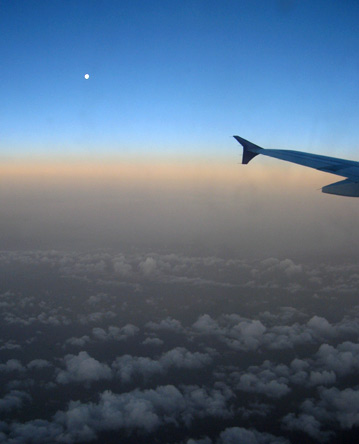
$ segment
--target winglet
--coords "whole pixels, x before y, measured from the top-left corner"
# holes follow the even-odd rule
[[[243,146],[243,151],[242,164],[247,164],[264,149],[240,137],[235,135],[236,136],[232,136]]]

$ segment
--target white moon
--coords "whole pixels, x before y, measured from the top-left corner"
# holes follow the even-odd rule
[[[85,79],[89,79],[90,75],[89,77],[89,74],[85,74],[84,77]]]

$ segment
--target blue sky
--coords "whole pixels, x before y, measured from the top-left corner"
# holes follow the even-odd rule
[[[357,30],[359,4],[354,1],[214,1],[209,0],[167,1],[130,0],[118,1],[71,0],[35,1],[3,0],[0,5],[1,102],[0,109],[0,149],[2,158],[15,157],[85,155],[105,156],[142,155],[231,157],[240,150],[230,135],[239,134],[265,147],[290,148],[359,159],[359,81],[359,34]],[[83,79],[88,71],[90,80]]]

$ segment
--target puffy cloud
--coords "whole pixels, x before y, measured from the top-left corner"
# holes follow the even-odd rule
[[[0,411],[8,411],[14,409],[20,408],[26,400],[30,401],[31,397],[25,392],[16,390],[12,390],[11,392],[7,394],[2,398],[0,398]]]
[[[308,321],[307,326],[316,334],[322,337],[331,337],[335,335],[336,333],[335,328],[324,318],[316,316],[314,316]]]
[[[348,341],[337,346],[336,348],[327,344],[322,344],[319,349],[316,355],[316,361],[318,365],[329,370],[333,371],[340,376],[342,376],[359,371],[359,345]]]
[[[228,428],[221,433],[219,438],[216,442],[216,444],[276,444],[289,444],[289,441],[287,439],[275,436],[271,434],[266,433],[262,433],[255,430],[248,430],[244,428],[238,427],[231,427],[233,428]]]
[[[325,371],[311,371],[310,374],[309,378],[310,384],[315,385],[331,385],[335,383],[336,381],[336,376],[334,372],[333,371],[329,371],[323,370]]]
[[[242,372],[233,372],[230,376],[235,383],[237,389],[248,392],[265,394],[267,396],[274,398],[279,398],[287,394],[293,389],[293,385],[306,387],[331,385],[335,383],[337,378],[335,373],[324,369],[317,365],[316,361],[308,360],[300,360],[296,358],[291,362],[289,366],[282,364],[276,364],[266,360],[259,366],[251,366],[246,370]]]
[[[290,277],[297,274],[302,272],[302,267],[301,265],[297,265],[290,259],[286,259],[284,260],[279,262],[277,266],[280,270],[284,271],[285,274]]]
[[[13,340],[9,340],[4,344],[0,346],[0,350],[20,350],[21,348],[21,346],[14,341]]]
[[[71,324],[71,320],[64,315],[56,314],[49,314],[45,312],[42,312],[36,316],[27,316],[25,317],[17,316],[12,313],[7,313],[4,317],[4,321],[9,324],[14,324],[23,325],[27,326],[36,323],[40,323],[45,325],[58,326],[63,326]]]
[[[183,386],[180,390],[172,385],[158,387],[154,389],[141,391],[137,389],[131,392],[119,394],[115,394],[110,391],[105,391],[100,395],[98,403],[82,403],[78,401],[71,401],[66,411],[58,411],[54,416],[52,421],[35,420],[22,424],[14,423],[9,426],[10,434],[6,442],[11,444],[35,441],[42,444],[60,441],[68,443],[94,440],[99,432],[104,431],[126,430],[130,432],[136,430],[149,433],[166,424],[180,423],[188,426],[196,418],[212,417],[227,418],[233,416],[227,404],[229,400],[233,395],[228,388],[221,386],[211,389],[195,386]]]
[[[195,439],[190,439],[185,443],[188,444],[213,444],[213,441],[208,437],[204,437],[204,438],[193,440]]]
[[[271,273],[273,276],[273,273],[278,272],[285,275],[290,278],[298,274],[302,273],[303,269],[302,265],[298,265],[294,263],[291,259],[285,259],[281,261],[275,258],[270,258],[263,260],[258,264],[260,270],[255,270],[255,275],[257,274],[261,275]]]
[[[107,333],[104,329],[96,327],[97,328],[93,328],[92,333],[95,338],[99,340],[115,340],[122,341],[134,336],[139,332],[139,328],[131,324],[127,324],[121,328],[114,326],[109,326]]]
[[[87,351],[81,351],[77,356],[73,355],[65,355],[64,361],[66,368],[65,370],[59,370],[56,377],[56,381],[62,384],[65,384],[71,382],[86,382],[86,383],[103,379],[110,379],[112,375],[111,369],[105,364],[100,363],[100,362],[88,355]]]
[[[139,328],[136,326],[132,324],[126,324],[125,326],[120,329],[120,333],[126,337],[131,337],[135,335],[139,332]]]
[[[175,332],[179,333],[183,331],[183,328],[181,322],[177,320],[170,317],[168,317],[157,323],[151,321],[146,324],[146,327],[152,330],[158,331],[159,330],[166,330]]]
[[[306,414],[301,414],[296,416],[292,413],[285,415],[282,421],[283,427],[288,430],[298,430],[303,432],[307,434],[313,438],[322,441],[327,440],[333,434],[321,431],[321,422],[317,420],[314,416]]]
[[[4,364],[0,364],[0,372],[12,372],[14,371],[23,372],[26,370],[25,369],[19,360],[15,359],[10,359]]]
[[[356,321],[351,321],[345,318],[336,324],[330,324],[324,317],[314,316],[308,322],[303,324],[295,323],[291,325],[276,325],[270,328],[268,328],[263,338],[263,344],[270,349],[279,349],[292,348],[299,344],[322,342],[324,340],[330,340],[334,338],[338,338],[344,335],[353,335],[357,336],[359,332],[359,323]]]
[[[186,444],[289,444],[288,440],[284,438],[275,436],[271,434],[258,432],[257,430],[251,430],[240,427],[230,427],[221,432],[218,438],[214,441],[207,437],[195,440],[193,439],[188,440]]]
[[[164,344],[164,341],[156,337],[147,337],[142,343],[143,345],[160,346]]]
[[[151,257],[147,257],[145,261],[139,263],[139,267],[145,276],[149,276],[150,275],[156,270],[157,266],[156,260],[155,259]]]
[[[156,373],[164,373],[171,368],[190,369],[198,369],[208,365],[212,362],[212,358],[207,354],[196,352],[191,352],[181,347],[176,348],[164,353],[156,360],[146,357],[134,357],[129,355],[125,355],[117,358],[112,365],[116,372],[123,382],[127,382],[131,381],[132,377],[137,374],[147,378]]]
[[[147,357],[135,357],[128,355],[124,355],[119,357],[113,362],[112,366],[118,376],[122,382],[130,382],[135,374],[139,374],[146,378],[156,373],[161,373],[165,371],[164,367],[162,366],[160,362]]]
[[[288,387],[289,379],[289,368],[284,365],[272,365],[269,361],[265,361],[262,366],[250,366],[245,373],[238,375],[239,377],[237,385],[237,388],[243,391],[250,392],[261,393],[274,398],[279,398],[289,393],[291,389]]]
[[[40,369],[48,367],[51,367],[52,365],[49,361],[42,359],[37,359],[30,361],[27,365],[27,367],[30,369]]]
[[[50,422],[45,420],[37,419],[22,424],[18,423],[14,423],[10,425],[9,430],[4,430],[4,438],[3,442],[7,444],[24,444],[31,443],[46,444],[58,441],[62,439],[63,427],[55,422]],[[71,443],[75,441],[72,438],[67,442]]]
[[[213,319],[212,317],[207,314],[203,314],[205,315],[201,315],[193,325],[193,328],[197,331],[202,334],[215,335],[219,335],[224,334],[224,330],[219,326],[218,322]]]
[[[70,344],[69,345],[82,347],[87,343],[90,341],[90,337],[86,335],[85,335],[81,337],[72,337],[66,340],[66,344]]]
[[[95,305],[99,303],[102,303],[108,300],[109,298],[108,294],[104,293],[98,293],[98,294],[90,296],[88,300],[89,303],[93,305]]]
[[[324,430],[335,423],[343,429],[350,429],[359,426],[359,387],[340,390],[334,387],[330,388],[326,388],[322,387],[319,391],[319,400],[308,399],[301,404],[301,412],[297,415],[290,413],[283,418],[283,424],[285,428],[292,430],[302,430],[314,438],[321,440],[327,440],[334,434],[329,430]]]
[[[212,358],[207,354],[202,353],[198,352],[191,352],[182,347],[178,347],[165,353],[161,356],[159,360],[162,365],[167,368],[172,367],[194,369],[201,368],[208,365],[212,362]]]
[[[84,324],[103,321],[104,319],[108,319],[115,318],[117,314],[110,310],[109,310],[105,312],[95,312],[88,314],[79,314],[78,318],[81,324]]]
[[[200,334],[217,336],[216,337],[220,340],[226,343],[230,347],[237,350],[256,350],[260,345],[266,328],[259,320],[250,320],[242,318],[235,314],[223,316],[221,319],[216,321],[207,314],[203,314],[197,320],[193,325],[193,330]]]
[[[120,276],[125,277],[131,276],[132,272],[132,266],[128,263],[127,263],[125,258],[122,254],[121,256],[116,256],[113,261],[113,266],[115,273],[119,274]]]
[[[199,334],[215,336],[230,347],[237,350],[254,350],[260,347],[265,347],[272,350],[291,348],[300,344],[313,343],[338,337],[344,334],[351,334],[355,331],[359,334],[359,323],[354,324],[345,319],[337,324],[330,324],[325,318],[317,316],[312,317],[307,323],[301,324],[297,322],[291,325],[275,325],[271,327],[267,327],[260,321],[243,318],[235,314],[221,316],[217,320],[212,318],[209,314],[203,314],[197,319],[192,326],[193,331]],[[289,309],[284,311],[284,318],[280,316],[281,322],[289,319],[296,311]],[[271,322],[277,319],[266,312],[262,317],[263,321],[267,319]]]
[[[321,400],[318,404],[318,408],[322,408],[329,412],[333,419],[337,420],[342,428],[349,429],[359,425],[359,391],[358,387],[354,389],[348,388],[341,391],[338,389],[333,387],[328,389],[322,389],[320,395]]]

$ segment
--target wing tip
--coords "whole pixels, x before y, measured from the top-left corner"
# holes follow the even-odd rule
[[[245,139],[242,138],[237,135],[232,136],[242,145],[243,149],[242,164],[248,164],[252,159],[258,155],[261,148]]]

